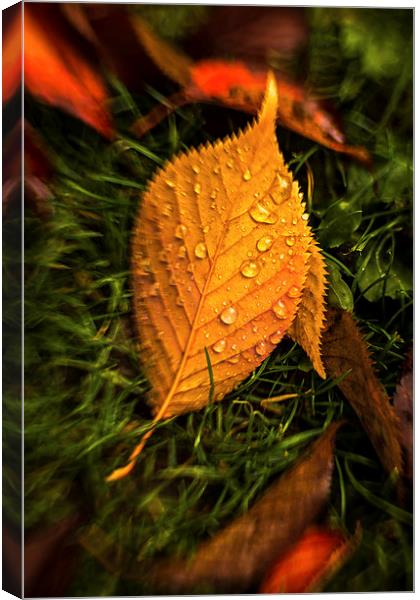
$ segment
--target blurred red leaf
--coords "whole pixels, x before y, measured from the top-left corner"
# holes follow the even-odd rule
[[[267,67],[253,71],[247,63],[238,61],[212,60],[202,60],[195,63],[155,35],[144,21],[137,17],[133,17],[132,23],[143,46],[160,69],[170,78],[181,86],[183,93],[177,95],[180,104],[172,104],[172,110],[189,102],[214,102],[230,108],[256,114],[263,98],[268,71]],[[279,99],[278,120],[286,127],[335,151],[347,154],[366,165],[370,165],[370,155],[364,147],[355,147],[346,144],[344,135],[329,113],[302,85],[290,82],[278,74],[277,78]],[[132,125],[133,132],[140,136],[144,134],[157,124],[158,120],[168,115],[168,110],[163,111],[158,107]]]
[[[21,8],[22,4],[19,3],[3,11],[2,38],[2,82],[3,104],[9,101],[18,89],[22,78],[22,12]]]
[[[107,92],[101,77],[70,35],[57,16],[57,11],[52,10],[47,5],[25,4],[24,30],[25,36],[24,71],[26,88],[40,100],[58,107],[81,119],[106,137],[111,138],[113,134],[111,119],[107,106]]]

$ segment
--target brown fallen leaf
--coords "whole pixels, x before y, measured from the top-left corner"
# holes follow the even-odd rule
[[[259,589],[260,593],[268,594],[283,593],[304,593],[321,591],[330,578],[337,572],[353,553],[360,540],[361,531],[359,527],[352,539],[339,529],[333,530],[326,527],[310,526],[303,534],[294,545],[277,560],[271,567]]]
[[[327,373],[330,377],[337,378],[350,371],[337,385],[356,412],[374,447],[385,469],[389,472],[402,473],[402,462],[400,438],[400,422],[391,404],[384,388],[375,373],[367,346],[358,327],[351,314],[345,311],[329,308],[327,312],[327,322],[322,339],[322,355]]]
[[[277,97],[275,80],[270,76],[265,100],[258,121],[239,134],[178,156],[156,175],[143,197],[134,230],[132,252],[132,269],[134,292],[134,308],[139,334],[143,344],[140,355],[152,386],[149,398],[157,420],[204,407],[211,399],[220,400],[255,369],[273,350],[298,317],[300,326],[293,328],[293,336],[307,351],[320,375],[324,376],[319,350],[320,328],[323,320],[324,270],[322,257],[315,247],[304,209],[303,197],[286,166],[277,144],[275,129]],[[131,455],[128,466],[114,472],[108,480],[121,478],[131,470],[150,432]],[[311,325],[305,326],[308,319],[309,301]],[[207,364],[206,348],[211,366],[211,375]],[[305,296],[300,315],[302,292]]]
[[[393,398],[393,402],[395,411],[400,421],[400,437],[404,454],[404,473],[409,479],[413,479],[413,367],[412,354],[410,353],[402,374],[400,381],[397,386]]]
[[[159,68],[171,79],[181,86],[182,92],[177,95],[180,104],[172,103],[174,109],[187,103],[202,102],[215,102],[234,109],[252,113],[258,112],[264,92],[267,75],[267,68],[253,70],[245,62],[208,59],[195,62],[156,36],[145,22],[140,17],[132,17],[132,24],[142,44]],[[279,100],[277,111],[277,117],[284,126],[335,151],[344,153],[369,166],[371,161],[370,156],[365,148],[349,146],[345,142],[345,138],[332,117],[315,98],[310,95],[304,87],[287,80],[280,74],[277,80],[277,89]],[[140,137],[157,124],[159,118],[163,118],[167,115],[158,107],[154,111],[134,123],[132,127],[133,132]]]
[[[258,585],[275,558],[289,549],[316,518],[324,507],[329,497],[333,465],[333,449],[336,432],[341,423],[334,423],[310,447],[305,455],[289,470],[270,486],[248,512],[237,518],[209,540],[201,544],[195,554],[189,560],[170,559],[156,562],[143,570],[143,579],[147,581],[154,593],[177,594],[208,593],[238,593],[249,592]]]
[[[111,118],[107,105],[108,95],[103,80],[94,67],[68,33],[57,11],[45,4],[29,3],[25,5],[24,26],[25,44],[24,63],[24,76],[26,89],[40,100],[58,107],[81,119],[106,137],[111,138],[113,134]]]
[[[292,7],[244,6],[214,6],[208,20],[182,44],[188,53],[196,58],[220,57],[227,56],[237,59],[246,60],[247,64],[257,64],[266,66],[270,59],[275,58],[277,63],[279,59],[290,57],[306,44],[309,34],[309,29],[305,9]]]

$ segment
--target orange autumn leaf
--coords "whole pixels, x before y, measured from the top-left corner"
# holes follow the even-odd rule
[[[260,593],[268,594],[313,592],[320,588],[320,584],[325,582],[343,563],[345,558],[349,556],[355,545],[354,540],[350,540],[339,530],[332,530],[315,526],[307,529],[295,544],[274,563],[260,587]]]
[[[252,70],[245,62],[211,59],[194,62],[167,43],[159,39],[142,19],[137,17],[132,20],[133,26],[142,44],[150,56],[164,73],[183,88],[183,94],[178,96],[180,106],[188,102],[215,102],[227,107],[252,113],[257,113],[264,93],[268,69]],[[365,148],[347,145],[343,134],[339,129],[332,117],[322,106],[303,86],[288,81],[279,75],[276,81],[279,100],[277,110],[277,117],[281,124],[303,136],[338,152],[344,153],[367,165],[370,165],[370,156]],[[157,118],[163,118],[168,114],[158,108],[135,123],[132,128],[137,135],[142,135],[157,123]]]
[[[318,252],[315,264],[312,234],[304,210],[303,195],[286,166],[278,146],[275,131],[275,117],[277,109],[277,88],[273,77],[269,77],[266,95],[258,120],[239,134],[178,156],[156,175],[143,197],[133,236],[132,265],[135,316],[142,345],[140,354],[152,387],[149,398],[156,420],[204,407],[211,399],[220,400],[266,359],[292,325],[300,311],[302,295],[309,286],[317,298],[315,312],[308,317],[322,323],[324,286],[323,261]],[[308,341],[298,327],[293,333],[314,361],[315,368],[324,376],[319,350],[320,330],[314,329],[314,338]],[[117,470],[110,479],[118,478],[130,470],[145,441],[146,436],[131,456],[128,470]],[[207,362],[206,349],[211,365],[211,379]],[[308,277],[309,267],[315,273]],[[299,320],[308,318],[306,312]]]
[[[37,4],[31,5],[25,4],[24,30],[25,40],[24,69],[25,87],[35,96],[44,102],[57,106],[82,120],[108,138],[112,137],[113,131],[110,115],[107,106],[107,93],[103,82],[101,78],[73,44],[64,36],[60,30],[56,30],[54,23],[50,24],[45,13],[41,12]]]

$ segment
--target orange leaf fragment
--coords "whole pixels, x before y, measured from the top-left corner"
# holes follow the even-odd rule
[[[102,79],[74,45],[59,32],[48,20],[48,15],[36,4],[30,5],[26,4],[24,22],[25,47],[24,58],[24,68],[25,86],[33,95],[45,102],[58,107],[74,115],[88,124],[107,138],[112,137],[113,131],[110,114],[106,105],[107,101],[107,93]]]
[[[332,530],[315,526],[307,529],[295,544],[274,563],[260,587],[260,593],[274,594],[279,593],[301,593],[314,591],[342,565],[344,558],[348,556],[355,545],[339,530]]]
[[[277,88],[274,78],[270,76],[262,109],[257,121],[241,133],[178,156],[157,174],[144,195],[133,234],[132,267],[134,291],[134,307],[139,336],[143,343],[140,354],[152,386],[149,401],[155,413],[155,420],[202,408],[208,403],[211,386],[205,351],[209,354],[214,382],[214,400],[220,400],[255,369],[270,354],[294,321],[305,286],[313,284],[307,277],[310,264],[312,235],[304,210],[303,196],[287,168],[278,146],[275,131],[275,118],[277,110]],[[130,470],[144,443],[143,441],[130,457]],[[128,470],[120,470],[111,475],[111,480],[126,475]]]

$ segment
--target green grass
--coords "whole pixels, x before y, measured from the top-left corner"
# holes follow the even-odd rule
[[[134,324],[132,319],[129,268],[131,230],[142,192],[154,171],[175,153],[214,137],[214,116],[226,134],[244,124],[249,118],[221,108],[201,106],[183,108],[139,142],[126,134],[124,129],[134,116],[145,113],[155,101],[150,94],[133,98],[120,82],[113,82],[113,104],[120,129],[120,139],[109,145],[82,124],[29,98],[25,115],[40,132],[51,149],[57,174],[53,187],[53,217],[45,223],[27,209],[25,221],[25,356],[26,378],[25,417],[25,521],[28,531],[55,522],[70,513],[82,512],[86,527],[96,525],[125,559],[112,574],[85,551],[69,591],[71,595],[143,594],[142,583],[125,581],[123,571],[141,570],[142,562],[153,557],[190,554],[198,543],[248,508],[272,479],[286,470],[330,422],[344,417],[349,424],[338,433],[335,474],[327,519],[352,533],[360,520],[364,534],[358,551],[328,585],[327,591],[412,590],[412,553],[410,507],[397,504],[394,483],[385,473],[356,417],[332,380],[321,381],[300,348],[285,339],[265,363],[221,403],[212,404],[202,411],[162,422],[146,446],[133,475],[110,486],[103,479],[123,461],[152,419],[144,398],[149,385],[138,361]],[[366,144],[376,161],[372,172],[280,127],[279,144],[305,192],[310,168],[315,182],[313,197],[308,199],[312,225],[332,269],[329,302],[354,311],[365,333],[381,379],[392,396],[412,334],[412,148],[411,69],[406,65],[410,23],[405,12],[376,11],[376,19],[365,11],[342,12],[319,8],[310,13],[313,24],[308,77],[317,93],[336,101],[352,144]],[[294,392],[298,397],[264,408],[260,400]],[[397,24],[390,52],[384,35],[395,20]],[[12,412],[4,425],[13,428],[16,420]],[[361,32],[372,33],[366,48]],[[4,265],[13,280],[13,263]],[[13,472],[6,474],[13,486]],[[400,60],[400,68],[388,67]],[[101,537],[96,551],[101,555]]]

